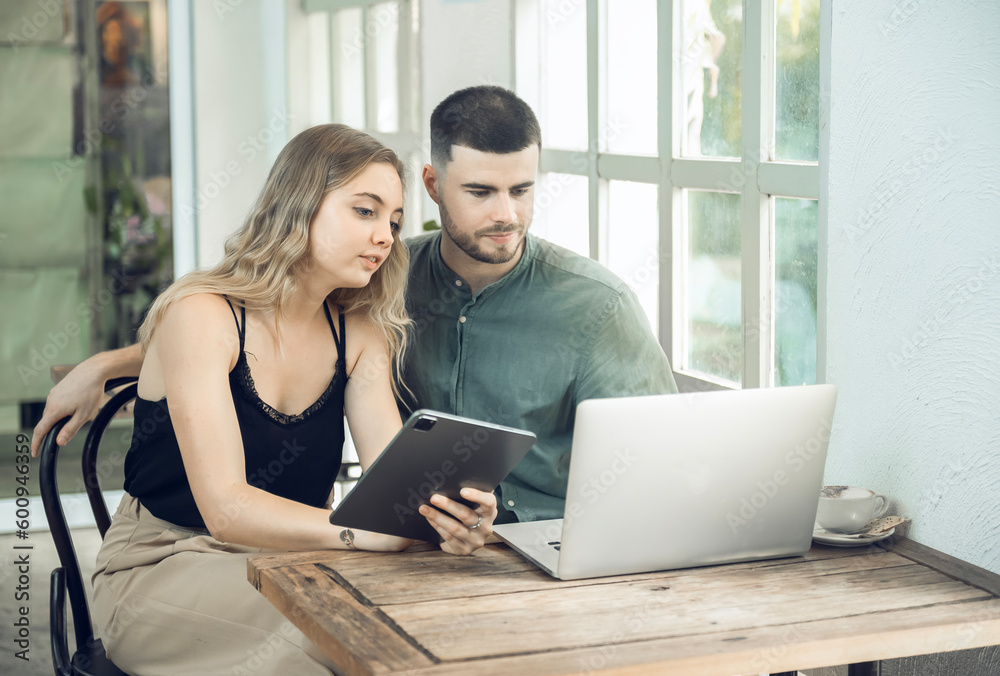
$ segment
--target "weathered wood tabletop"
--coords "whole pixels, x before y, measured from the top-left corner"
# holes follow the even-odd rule
[[[965,649],[1000,644],[1000,576],[904,539],[887,551],[879,546],[851,549],[816,546],[804,557],[566,582],[549,577],[502,544],[492,543],[471,557],[456,557],[422,544],[400,554],[357,552],[318,552],[255,556],[248,561],[249,581],[349,674],[557,674],[596,671],[624,674],[681,674],[685,676],[771,673]]]

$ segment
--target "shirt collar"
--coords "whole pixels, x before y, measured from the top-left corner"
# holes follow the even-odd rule
[[[537,244],[533,235],[529,231],[525,238],[524,250],[520,259],[513,269],[500,279],[479,291],[476,298],[491,294],[503,287],[513,279],[516,279],[526,274],[536,254]],[[441,239],[444,233],[438,230],[431,246],[431,260],[435,276],[451,285],[461,278],[444,263],[440,253]],[[466,285],[465,280],[461,282]]]

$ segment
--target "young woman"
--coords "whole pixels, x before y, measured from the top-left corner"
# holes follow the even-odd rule
[[[370,465],[402,425],[395,404],[393,375],[407,340],[403,295],[409,257],[398,237],[403,211],[404,166],[393,152],[366,134],[340,125],[323,125],[298,134],[281,152],[245,224],[227,241],[224,260],[212,269],[184,276],[157,298],[139,332],[144,356],[139,378],[132,446],[125,460],[126,492],[99,553],[94,582],[94,615],[109,656],[121,669],[134,674],[223,673],[328,674],[326,658],[246,581],[246,556],[265,550],[367,549],[401,550],[409,540],[330,525],[326,505],[340,465],[345,410],[363,469]],[[474,510],[436,495],[422,513],[443,537],[442,550],[465,555],[483,545],[497,511],[493,494],[468,489],[462,494],[479,505]]]

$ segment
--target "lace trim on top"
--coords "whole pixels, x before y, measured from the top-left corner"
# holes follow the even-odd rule
[[[305,421],[325,406],[329,399],[336,391],[345,369],[343,361],[338,359],[334,376],[326,389],[315,402],[302,412],[298,414],[290,415],[277,410],[262,400],[256,389],[245,353],[241,353],[236,366],[231,376],[235,376],[241,386],[240,391],[244,398],[251,403],[261,412],[277,424],[287,426]]]

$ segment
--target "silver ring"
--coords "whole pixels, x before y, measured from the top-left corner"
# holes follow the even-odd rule
[[[469,530],[475,529],[480,527],[482,523],[482,515],[478,515],[478,520],[476,524],[468,528],[471,529]]]

